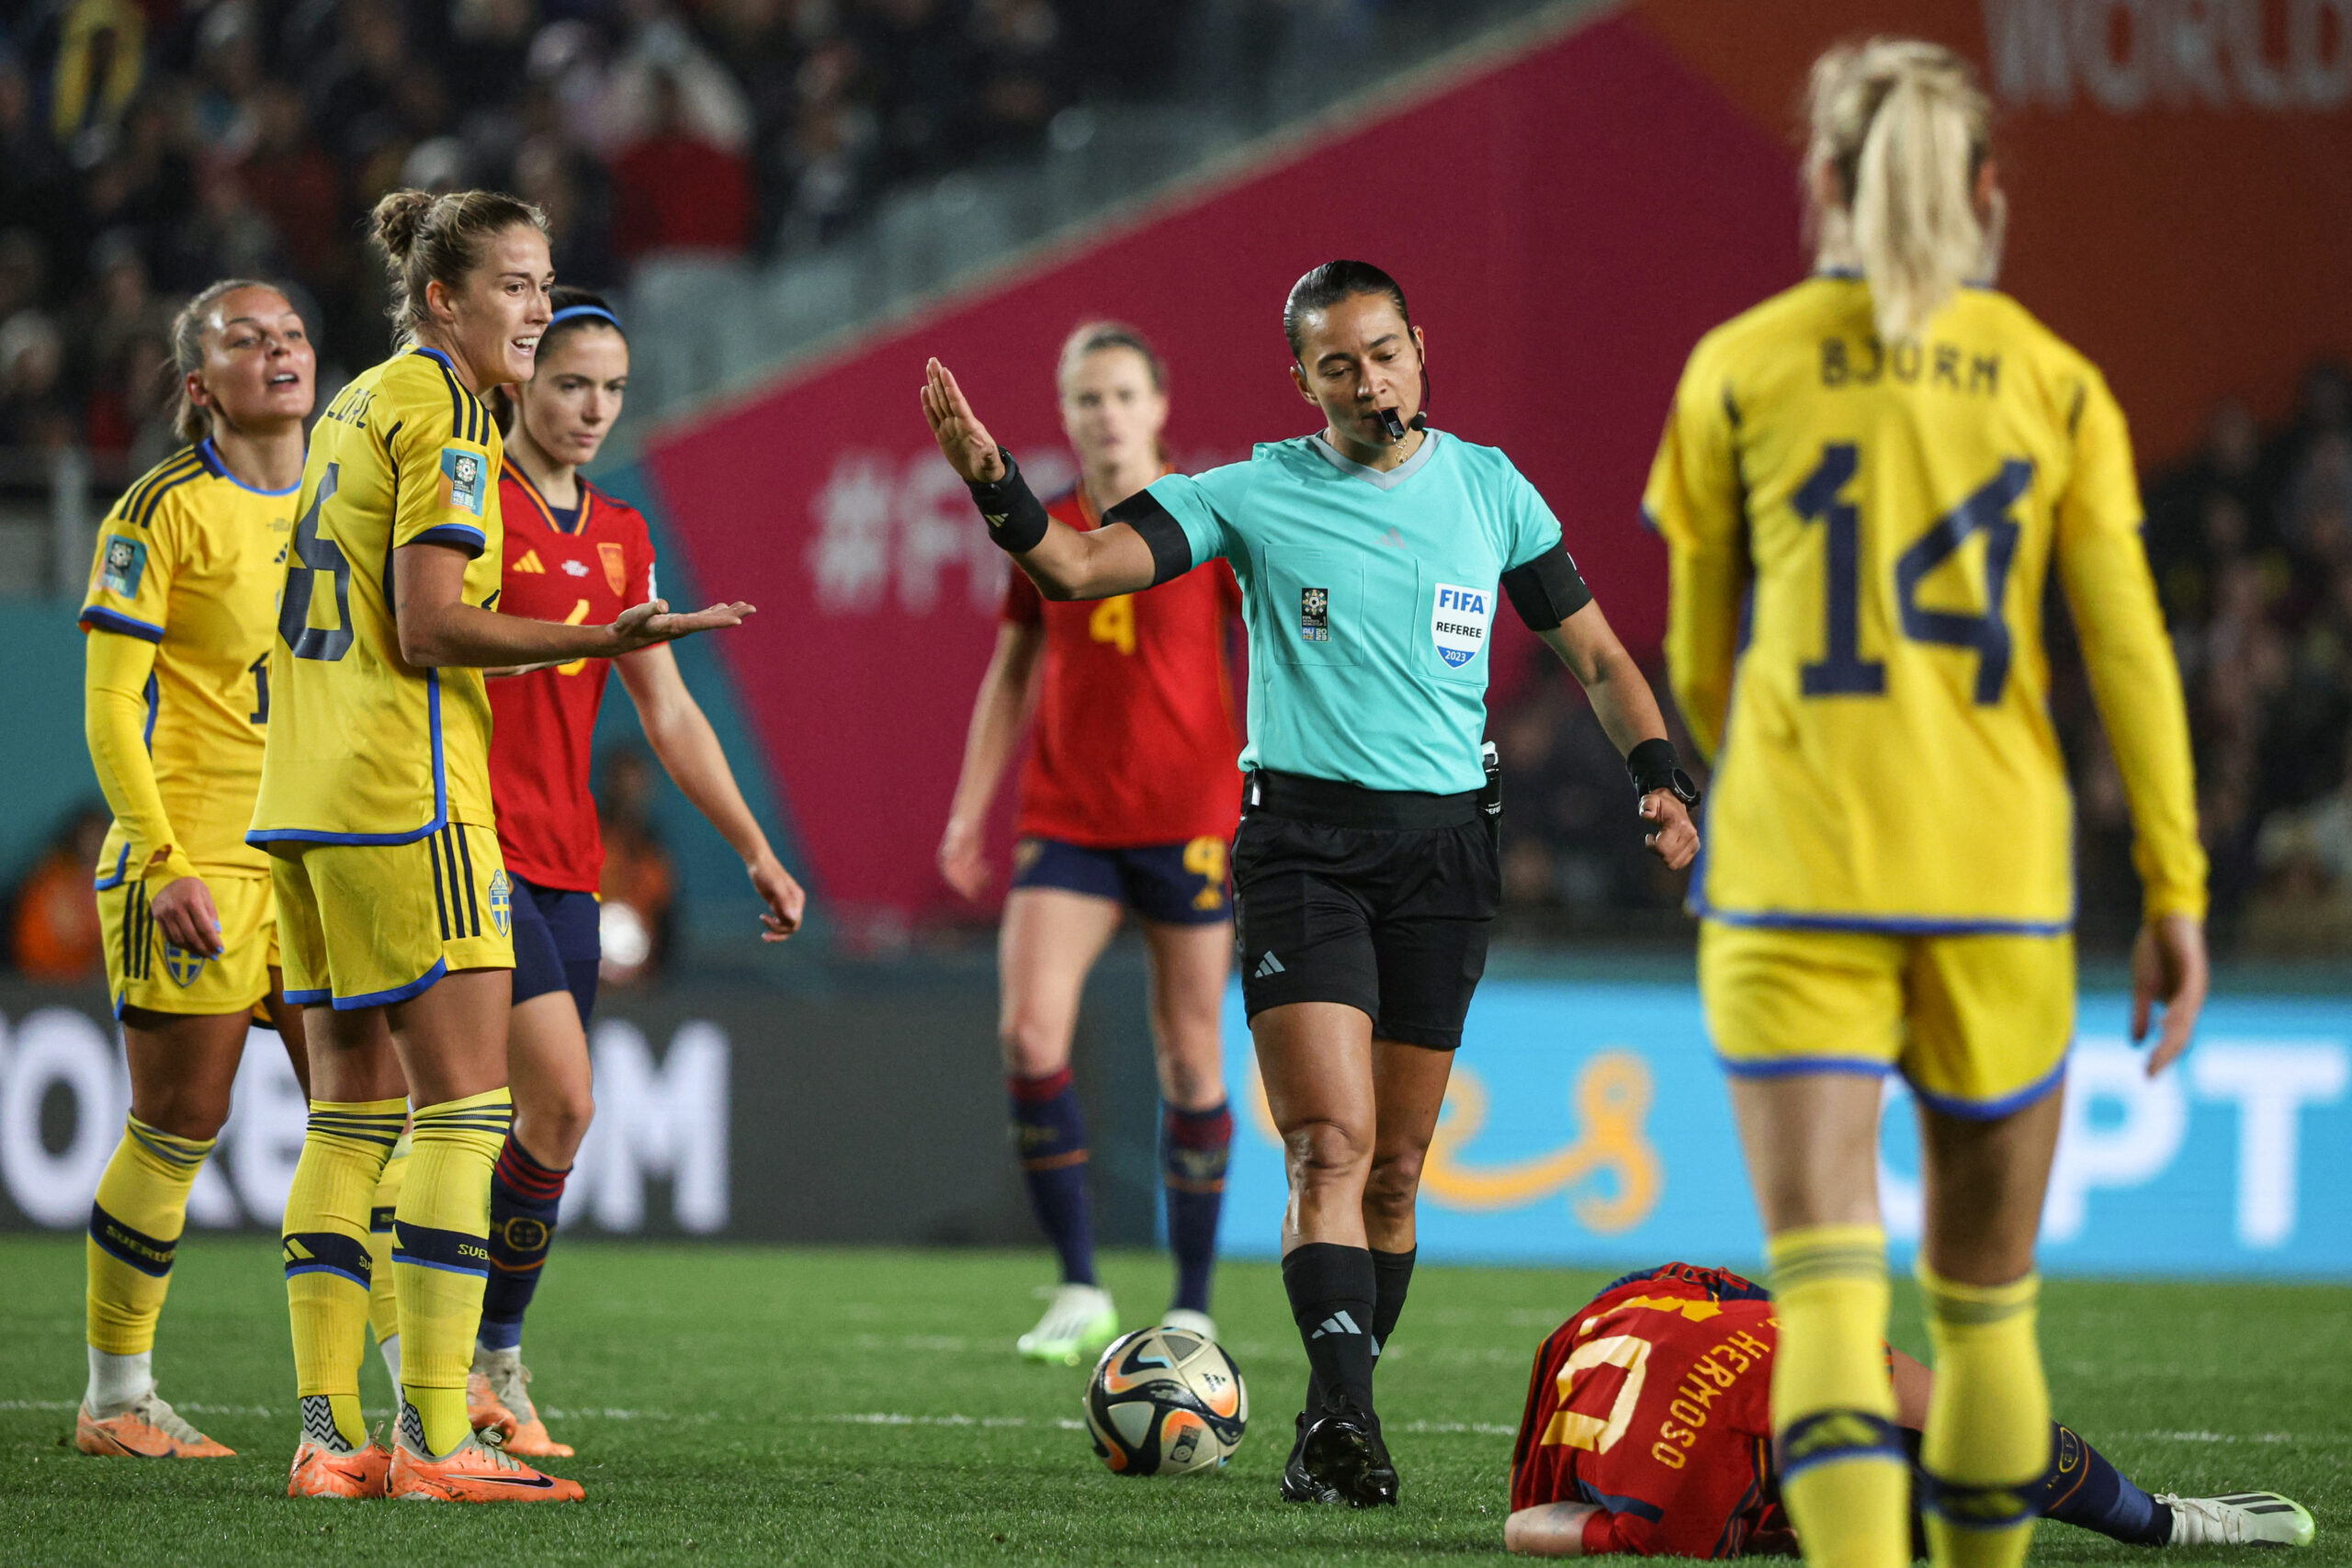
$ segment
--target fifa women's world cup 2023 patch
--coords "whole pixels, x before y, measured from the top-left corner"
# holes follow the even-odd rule
[[[479,518],[482,513],[487,468],[481,453],[459,447],[445,447],[440,456],[442,502],[443,509],[463,511]]]

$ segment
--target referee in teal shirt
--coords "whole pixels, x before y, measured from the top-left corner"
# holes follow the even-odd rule
[[[1368,263],[1334,260],[1299,279],[1283,310],[1297,389],[1328,422],[1317,434],[1256,446],[1250,460],[1193,477],[1166,476],[1083,533],[1051,520],[938,361],[929,363],[922,403],[944,454],[970,486],[994,536],[1050,600],[1088,600],[1142,591],[1222,557],[1242,586],[1250,654],[1245,812],[1231,855],[1245,1000],[1269,1106],[1284,1142],[1291,1194],[1283,1232],[1285,1285],[1312,1371],[1282,1490],[1294,1502],[1395,1503],[1399,1484],[1373,1408],[1373,1364],[1401,1314],[1414,1258],[1416,1190],[1499,898],[1498,852],[1482,752],[1492,619],[1503,597],[1577,676],[1628,763],[1651,849],[1677,870],[1696,853],[1695,791],[1679,768],[1656,699],[1582,581],[1544,500],[1502,453],[1425,428],[1424,344],[1396,281]]]

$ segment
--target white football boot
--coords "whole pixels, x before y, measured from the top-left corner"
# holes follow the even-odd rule
[[[2317,1530],[2312,1516],[2301,1505],[2273,1492],[2245,1492],[2212,1497],[2187,1497],[2167,1494],[2157,1494],[2154,1500],[2171,1512],[2173,1526],[2169,1545],[2247,1545],[2311,1547]]]
[[[1216,1326],[1213,1318],[1205,1313],[1185,1308],[1171,1308],[1162,1315],[1159,1325],[1186,1333],[1213,1343],[1216,1337]]]
[[[1037,1325],[1017,1341],[1018,1353],[1024,1359],[1076,1367],[1109,1344],[1118,1334],[1117,1317],[1110,1292],[1098,1286],[1071,1283],[1059,1286]]]

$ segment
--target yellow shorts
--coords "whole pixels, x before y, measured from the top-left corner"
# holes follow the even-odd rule
[[[1950,1114],[1990,1120],[2024,1108],[2059,1085],[2073,1033],[2075,999],[2075,950],[2071,935],[1913,935],[1743,927],[1706,919],[1702,925],[1698,971],[1710,1034],[1727,1073],[1758,1077],[1812,1071],[1901,1072],[1924,1103]]]
[[[214,874],[203,877],[221,922],[222,954],[208,959],[168,943],[152,913],[151,900],[168,882],[128,880],[97,891],[109,992],[118,1020],[127,1008],[175,1015],[219,1015],[249,1011],[270,993],[269,970],[279,963],[271,884],[265,876]]]
[[[513,890],[493,829],[454,823],[419,840],[398,845],[354,845],[279,840],[269,845],[284,960],[284,983],[288,1001],[347,1010],[397,1003],[423,992],[447,972],[476,968],[513,968]]]

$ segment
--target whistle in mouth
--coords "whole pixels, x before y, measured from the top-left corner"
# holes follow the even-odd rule
[[[1402,441],[1406,435],[1406,428],[1394,408],[1385,408],[1376,412],[1389,441],[1393,444]]]

